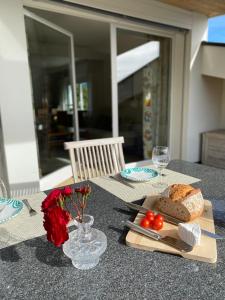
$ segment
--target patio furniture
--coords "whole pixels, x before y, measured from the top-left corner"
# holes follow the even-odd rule
[[[102,230],[106,234],[108,241],[108,246],[99,264],[95,269],[87,271],[81,271],[73,267],[70,259],[64,255],[61,248],[54,247],[51,243],[47,242],[46,237],[40,235],[0,250],[0,267],[1,271],[0,282],[0,291],[1,299],[78,299],[121,299],[125,300],[134,299],[147,299],[151,298],[158,299],[225,299],[225,246],[224,241],[217,241],[218,261],[215,265],[185,259],[178,256],[156,252],[150,252],[132,248],[125,245],[125,239],[127,231],[121,221],[133,220],[136,214],[128,209],[122,200],[97,185],[90,182],[92,189],[92,197],[87,207],[87,213],[93,215],[95,219],[95,228]],[[213,201],[216,230],[217,234],[225,234],[224,219],[224,186],[225,170],[181,161],[171,161],[168,168],[181,173],[200,178],[202,181],[195,183],[195,186],[201,188],[205,198]],[[27,215],[27,230],[38,225],[37,216],[29,217],[28,212],[24,208],[23,213]],[[30,203],[37,210],[38,194],[31,197]],[[0,224],[1,239],[7,240],[7,232]],[[9,226],[15,225],[15,230],[20,231],[16,224],[19,217],[10,221]],[[42,227],[42,216],[40,212],[40,223]],[[126,188],[132,193],[132,189]],[[24,236],[24,230],[20,233]],[[16,233],[12,238],[16,239]]]
[[[212,131],[206,132],[202,134],[202,157],[201,159],[203,164],[210,166],[212,166],[225,169],[225,130],[216,130]]]
[[[0,197],[7,198],[9,197],[9,195],[7,191],[6,186],[3,180],[3,179],[0,178]]]
[[[70,142],[64,143],[64,148],[69,151],[69,152],[74,180],[76,182],[99,176],[102,176],[110,174],[115,174],[124,169],[125,165],[123,152],[122,145],[124,142],[124,137],[117,137],[115,138],[110,138],[89,140]]]

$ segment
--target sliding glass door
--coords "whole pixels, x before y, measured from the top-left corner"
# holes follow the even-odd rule
[[[93,139],[111,137],[112,131],[111,73],[110,64],[110,24],[87,19],[34,9],[25,12],[25,20],[29,54],[29,61],[32,81],[36,131],[39,151],[39,157],[41,176],[46,175],[70,163],[68,152],[63,149],[63,143],[67,141]]]
[[[121,29],[117,29],[117,73],[118,95],[118,103],[119,135],[124,136],[125,140],[124,150],[125,154],[126,162],[137,161],[151,158],[153,145],[168,145],[169,107],[169,97],[170,75],[171,41],[169,38],[159,37],[145,33]]]
[[[29,54],[29,58],[32,81],[36,132],[39,149],[39,156],[41,175],[46,175],[59,168],[70,163],[67,152],[63,148],[63,142],[70,140],[83,140],[109,137],[114,136],[124,136],[125,141],[124,146],[125,162],[133,162],[151,158],[152,149],[154,145],[168,145],[172,139],[179,157],[179,147],[174,130],[179,122],[179,118],[171,114],[171,107],[178,110],[181,117],[182,80],[181,76],[175,80],[180,84],[174,84],[171,88],[171,81],[175,78],[174,74],[182,74],[182,63],[183,47],[175,51],[174,43],[180,40],[183,46],[183,33],[175,33],[170,30],[156,30],[140,25],[116,25],[112,23],[81,17],[30,8],[25,17]],[[176,68],[175,60],[181,62]],[[181,54],[177,60],[176,52]],[[174,85],[179,87],[175,92]]]
[[[70,33],[73,38],[73,46],[74,64],[76,76],[76,113],[78,121],[78,129],[79,137],[75,138],[81,140],[88,139],[92,139],[108,137],[112,137],[112,113],[111,92],[110,45],[110,24],[108,23],[75,16],[71,16],[42,10],[32,10],[41,18],[56,25],[58,28],[62,28]],[[57,37],[58,43],[61,44],[60,36]]]
[[[26,12],[25,17],[25,22],[29,56],[29,61],[32,84],[36,134],[39,154],[39,164],[40,176],[46,175],[71,163],[63,147],[63,143],[77,138],[77,126],[74,125],[77,123],[77,116],[75,107],[76,103],[74,99],[75,93],[74,63],[73,40],[71,33],[46,20],[41,18],[30,12]]]

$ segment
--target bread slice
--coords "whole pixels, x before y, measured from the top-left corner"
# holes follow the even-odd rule
[[[184,222],[190,221],[202,215],[204,207],[204,200],[200,189],[196,189],[189,185],[179,184],[175,184],[170,186],[164,193],[162,197],[156,202],[156,209],[160,211],[178,219]]]

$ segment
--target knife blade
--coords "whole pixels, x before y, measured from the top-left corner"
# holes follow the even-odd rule
[[[0,213],[5,209],[6,205],[2,205],[4,206],[0,206]]]
[[[170,216],[164,213],[160,212],[160,213],[164,218],[165,221],[171,224],[178,226],[179,223],[182,223],[182,221],[173,217]],[[126,207],[127,206],[131,209],[138,211],[141,213],[145,214],[148,210],[148,209],[139,205],[132,203],[126,203]],[[211,238],[218,239],[218,240],[225,239],[225,236],[222,236],[215,233],[210,232],[204,229],[201,229],[201,232],[202,234]]]
[[[119,178],[111,175],[110,177],[109,175],[109,178],[114,179],[114,180],[119,182],[131,188],[135,189],[135,187],[131,184],[122,179]]]
[[[204,235],[209,236],[207,237],[213,238],[217,240],[221,240],[225,239],[225,236],[224,236],[214,233],[208,231],[203,229],[201,229],[201,233]]]
[[[142,228],[142,227],[137,224],[133,223],[129,221],[126,221],[125,224],[127,227],[150,238],[156,240],[172,247],[179,251],[184,252],[189,252],[193,250],[193,247],[189,245],[183,241],[172,237],[166,236],[164,237],[157,233],[149,229]]]

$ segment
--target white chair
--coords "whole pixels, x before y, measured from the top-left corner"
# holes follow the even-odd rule
[[[74,180],[76,182],[89,179],[90,178],[112,174],[116,174],[126,167],[125,166],[122,144],[124,143],[124,137],[117,137],[115,138],[109,138],[90,140],[79,141],[69,142],[65,142],[64,145],[65,150],[69,150],[69,152]]]
[[[6,186],[3,180],[0,178],[0,197],[7,198],[9,198],[8,192],[7,191]]]

